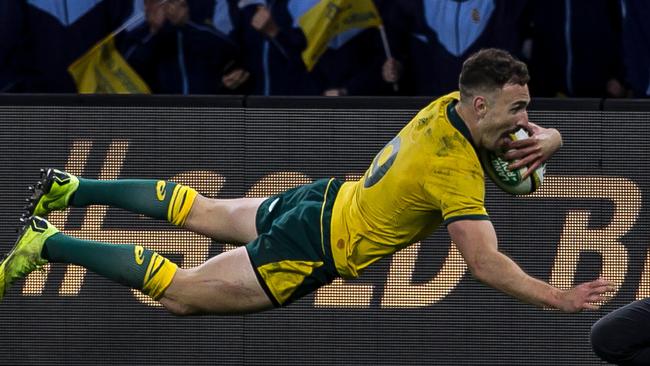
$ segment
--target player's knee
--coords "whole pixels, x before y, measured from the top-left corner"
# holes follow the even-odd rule
[[[179,302],[168,299],[161,299],[161,303],[166,310],[170,313],[177,316],[185,316],[196,315],[200,313],[195,307]]]
[[[606,316],[598,321],[591,327],[590,336],[590,342],[593,350],[596,355],[605,361],[612,363],[618,363],[627,358],[628,354],[628,350],[626,346],[617,335],[616,327],[609,317]]]

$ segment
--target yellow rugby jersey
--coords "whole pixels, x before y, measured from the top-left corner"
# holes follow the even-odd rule
[[[455,92],[439,98],[423,109],[378,153],[362,179],[355,182],[346,182],[341,186],[332,209],[331,230],[331,243],[334,260],[339,274],[346,278],[355,278],[366,267],[376,261],[428,236],[443,223],[461,219],[489,219],[484,205],[485,185],[483,170],[472,142],[469,130],[453,108],[459,98],[459,93]]]

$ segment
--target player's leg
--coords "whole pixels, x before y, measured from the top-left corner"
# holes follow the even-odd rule
[[[26,218],[33,215],[43,217],[53,210],[61,210],[70,206],[83,207],[90,205],[106,205],[123,209],[154,218],[166,220],[173,224],[223,242],[236,243],[246,243],[256,237],[255,218],[258,207],[264,198],[220,199],[211,199],[200,195],[194,189],[177,183],[160,180],[136,179],[104,180],[85,179],[56,169],[44,169],[41,173],[41,180],[32,188],[33,192],[26,207]]]
[[[198,195],[195,200],[192,208],[184,224],[184,228],[214,239],[220,242],[224,242],[234,244],[242,244],[247,243],[256,238],[258,234],[256,227],[256,217],[259,206],[268,198],[213,199]]]
[[[178,315],[218,314],[224,315],[257,312],[273,308],[274,306],[259,283],[245,247],[240,247],[233,250],[225,252],[208,260],[200,266],[190,269],[178,269],[173,280],[159,301],[169,311]]]
[[[329,213],[340,182],[332,180],[322,180],[294,188],[249,206],[236,202],[230,207],[225,207],[222,202],[202,206],[206,211],[192,211],[188,223],[195,212],[202,218],[218,216],[239,219],[246,216],[250,226],[239,226],[242,222],[223,222],[230,227],[240,227],[242,236],[250,235],[256,231],[252,224],[256,224],[260,232],[245,246],[222,254],[191,270],[180,270],[160,301],[171,311],[179,314],[226,313],[237,313],[263,310],[276,306],[284,306],[331,282],[338,275],[329,247]],[[228,214],[210,212],[214,210],[218,212],[225,209],[230,210]],[[332,194],[327,196],[328,188]]]
[[[25,277],[32,271],[49,262],[75,264],[86,268],[116,282],[139,290],[155,299],[159,298],[170,283],[177,269],[176,265],[158,254],[152,251],[136,245],[122,245],[110,244],[87,240],[82,240],[65,235],[44,219],[35,216],[25,220],[24,225],[13,249],[10,253],[0,264],[0,299],[4,296],[8,288],[17,280]]]
[[[590,338],[594,352],[605,361],[621,365],[650,365],[650,331],[650,299],[643,299],[631,303],[604,316],[592,326]]]
[[[242,313],[258,311],[272,307],[272,304],[257,280],[245,248],[239,248],[216,257],[196,269],[181,270],[173,263],[159,254],[138,245],[116,245],[74,238],[61,233],[44,219],[33,217],[26,221],[13,250],[0,264],[0,301],[4,296],[8,288],[16,281],[25,277],[32,271],[49,262],[74,264],[82,266],[102,276],[129,287],[137,289],[156,300],[161,299],[165,295],[163,303],[173,313],[184,315],[200,313]],[[171,286],[169,294],[164,292]]]
[[[159,219],[165,219],[176,225],[182,225],[187,217],[197,193],[195,190],[180,184],[159,180],[140,179],[98,180],[81,178],[66,172],[53,169],[41,169],[41,179],[30,189],[32,193],[26,207],[26,217],[33,216],[45,217],[49,212],[56,210],[62,210],[68,207],[83,207],[91,205],[105,205],[121,208],[136,213]]]

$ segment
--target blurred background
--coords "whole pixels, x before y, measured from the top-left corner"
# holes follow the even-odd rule
[[[0,93],[139,93],[187,95],[192,94],[371,96],[437,96],[457,89],[457,77],[464,58],[481,48],[496,47],[505,49],[528,63],[532,78],[530,86],[533,97],[645,98],[650,93],[650,2],[639,0],[282,0],[1,0],[0,5]]]

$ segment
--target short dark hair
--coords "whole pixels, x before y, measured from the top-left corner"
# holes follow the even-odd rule
[[[463,64],[459,79],[459,89],[463,97],[470,97],[479,91],[490,91],[496,89],[500,89],[507,84],[514,84],[523,85],[527,84],[530,78],[526,64],[520,61],[504,50],[492,48],[483,49],[471,55]]]

